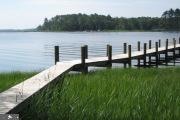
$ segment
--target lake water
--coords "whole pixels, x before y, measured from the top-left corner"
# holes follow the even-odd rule
[[[78,59],[80,58],[80,46],[87,44],[89,47],[89,57],[101,56],[105,56],[106,52],[106,45],[110,43],[113,47],[113,54],[122,53],[123,43],[126,42],[132,45],[132,49],[135,50],[137,49],[137,41],[141,41],[141,43],[147,42],[150,40],[154,42],[160,39],[162,40],[162,44],[165,43],[165,39],[169,38],[172,42],[172,38],[178,39],[180,36],[180,32],[62,32],[58,33],[44,32],[0,32],[0,72],[5,71],[24,71],[41,70],[49,67],[54,64],[54,46],[59,44],[60,48],[60,60],[63,61]]]

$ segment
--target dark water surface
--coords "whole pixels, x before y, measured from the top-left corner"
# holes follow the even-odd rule
[[[142,43],[147,42],[152,39],[153,43],[159,39],[161,39],[163,44],[165,43],[165,39],[169,38],[172,42],[172,38],[176,38],[180,37],[180,32],[62,32],[58,33],[44,32],[0,32],[0,72],[5,71],[24,71],[41,70],[49,67],[54,64],[54,46],[59,44],[60,48],[60,61],[67,61],[81,58],[80,57],[80,46],[87,44],[89,47],[89,57],[100,56],[105,56],[106,52],[106,45],[110,43],[113,47],[113,54],[122,53],[123,42],[126,42],[132,45],[132,49],[135,50],[137,49],[137,41],[141,41]]]

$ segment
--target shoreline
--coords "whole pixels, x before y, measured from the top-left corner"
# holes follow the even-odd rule
[[[180,31],[137,31],[139,30],[135,31],[136,30],[132,31],[124,31],[126,30],[122,31],[118,30],[120,31],[115,31],[111,30],[113,31],[0,31],[0,33],[77,33],[75,32],[84,33],[111,33],[114,32],[114,33],[118,32],[116,33],[121,32],[178,32],[176,33],[180,32]]]

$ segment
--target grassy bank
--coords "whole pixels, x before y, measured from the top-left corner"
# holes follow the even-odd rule
[[[0,73],[0,92],[1,92],[19,83],[27,79],[36,74],[36,72],[13,72],[9,73]]]
[[[180,118],[180,68],[170,68],[166,69],[139,69],[141,70],[133,69],[117,69],[100,71],[95,73],[91,73],[86,75],[67,75],[64,80],[63,84],[61,83],[52,86],[47,89],[33,98],[31,102],[31,107],[25,110],[21,114],[24,120],[31,120],[38,119],[42,120],[46,119],[53,120],[92,120],[108,120],[131,119],[160,119],[169,119],[173,120]]]

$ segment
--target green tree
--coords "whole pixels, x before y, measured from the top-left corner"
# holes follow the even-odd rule
[[[113,30],[180,30],[180,9],[176,8],[178,9],[171,9],[164,12],[163,11],[162,17],[147,17],[127,18],[123,17],[117,18],[119,17],[114,18],[109,15],[106,16],[104,15],[93,14],[89,15],[78,13],[80,14],[78,14],[58,15],[50,19],[45,18],[44,21],[43,25],[38,26],[36,30],[43,31],[94,31]]]

